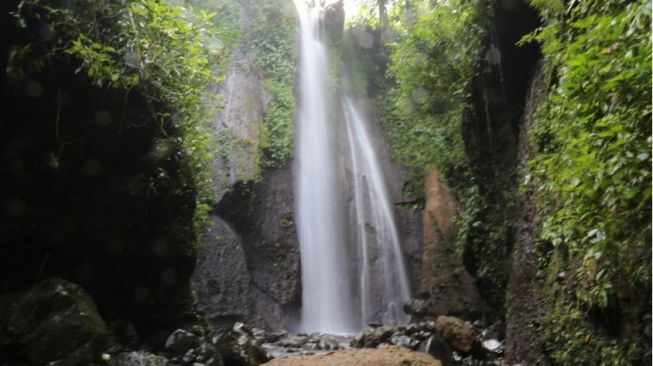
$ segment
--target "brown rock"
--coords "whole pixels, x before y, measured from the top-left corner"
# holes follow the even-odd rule
[[[471,324],[459,318],[448,316],[439,316],[436,320],[436,330],[440,335],[452,348],[465,354],[469,354],[476,343],[476,339]]]
[[[404,304],[403,308],[405,313],[415,316],[421,317],[427,314],[428,308],[428,304],[427,300],[419,299],[411,299],[408,303]]]
[[[392,346],[387,346],[377,349],[355,349],[343,351],[332,352],[320,355],[300,356],[296,356],[280,359],[275,359],[263,365],[269,366],[376,366],[442,366],[441,362],[426,354],[412,351],[402,347]]]
[[[422,218],[423,230],[422,268],[420,290],[429,294],[426,314],[431,316],[442,315],[453,315],[465,317],[473,317],[481,312],[481,301],[473,279],[463,266],[461,257],[457,254],[456,245],[457,230],[454,220],[457,215],[458,207],[449,188],[442,179],[438,170],[434,166],[428,173],[425,183],[426,200]]]

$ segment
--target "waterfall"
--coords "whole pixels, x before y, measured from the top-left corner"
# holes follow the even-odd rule
[[[337,175],[337,144],[334,131],[336,126],[329,117],[330,108],[328,87],[326,78],[328,74],[328,54],[321,37],[322,33],[318,7],[310,8],[301,0],[295,0],[299,18],[301,39],[300,100],[295,147],[295,184],[296,208],[295,212],[299,239],[302,276],[302,305],[300,331],[338,334],[355,332],[352,313],[354,311],[348,273],[349,267],[345,250],[344,227],[343,223],[341,189]]]
[[[323,31],[320,19],[320,6],[310,7],[302,0],[295,0],[300,25],[300,79],[299,108],[296,126],[295,157],[295,212],[300,248],[302,279],[302,307],[299,331],[339,334],[355,332],[372,321],[388,324],[404,324],[409,318],[403,311],[403,304],[411,297],[392,205],[376,149],[365,125],[367,122],[350,97],[343,97],[341,105],[333,106],[330,101],[334,95],[328,91],[327,77],[329,73],[327,49],[322,38]],[[349,185],[352,189],[355,215],[350,226],[345,225],[347,209],[343,199],[344,186],[338,166],[341,151],[349,155],[352,173]],[[347,141],[338,141],[336,117],[341,106],[344,113],[346,132],[340,135]],[[345,233],[350,231],[356,236],[348,249]]]
[[[410,299],[410,290],[393,211],[382,168],[374,145],[366,126],[366,121],[353,99],[346,96],[342,100],[351,160],[356,226],[356,238],[361,265],[358,269],[358,285],[361,297],[360,308],[362,326],[374,321],[381,321],[385,324],[403,324],[408,322],[409,316],[403,312],[402,305]]]

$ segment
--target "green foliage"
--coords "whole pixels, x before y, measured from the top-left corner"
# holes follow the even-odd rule
[[[540,239],[553,245],[554,251],[562,251],[567,254],[558,269],[549,265],[549,270],[572,272],[570,284],[575,291],[559,295],[548,316],[547,340],[560,349],[553,354],[556,363],[565,364],[595,364],[616,365],[636,363],[645,348],[639,339],[629,339],[629,333],[616,340],[606,335],[591,337],[581,345],[575,333],[586,330],[590,312],[597,312],[608,318],[640,303],[637,293],[643,288],[650,288],[651,230],[651,83],[650,2],[643,0],[633,2],[616,0],[603,2],[587,0],[576,2],[567,9],[541,7],[548,12],[545,26],[527,39],[541,41],[548,71],[556,74],[558,81],[548,98],[538,109],[533,137],[537,155],[530,164],[531,178],[528,183],[537,194],[536,201],[540,216],[545,218]]]
[[[561,301],[554,307],[552,312],[547,315],[546,319],[548,328],[547,333],[550,341],[557,345],[553,350],[551,356],[558,364],[577,365],[626,366],[636,364],[640,361],[643,353],[642,345],[635,342],[622,342],[609,336],[606,332],[588,322],[586,313],[577,307],[569,303]]]
[[[426,171],[434,165],[440,170],[448,184],[452,187],[461,209],[457,222],[459,230],[458,248],[461,252],[468,246],[479,241],[478,249],[484,253],[481,259],[498,258],[503,245],[503,222],[483,222],[481,215],[489,210],[475,183],[464,144],[462,127],[466,109],[471,108],[470,84],[477,71],[486,34],[485,18],[486,10],[483,5],[462,1],[453,1],[446,4],[434,6],[427,2],[412,2],[411,7],[401,11],[397,8],[393,17],[398,19],[395,25],[397,34],[401,35],[398,41],[392,45],[388,73],[397,82],[386,94],[382,107],[382,122],[391,142],[396,160],[407,167],[409,173],[408,192],[420,198],[423,194],[423,178]],[[477,275],[490,288],[502,288],[491,265],[480,265]],[[409,24],[407,33],[403,30]],[[415,19],[411,14],[418,14]]]
[[[208,222],[209,217],[212,210],[211,206],[205,203],[198,203],[195,208],[193,222],[193,230],[197,233],[203,232],[205,227]]]
[[[465,175],[468,168],[462,138],[462,126],[463,112],[469,101],[468,89],[478,60],[484,33],[479,23],[480,11],[478,6],[462,1],[451,1],[447,5],[429,6],[426,2],[416,4],[419,10],[411,9],[420,15],[412,21],[412,27],[399,21],[396,32],[401,33],[403,27],[408,27],[408,32],[392,45],[388,73],[397,83],[387,94],[382,116],[387,116],[382,121],[393,146],[395,158],[409,169],[411,193],[421,196],[424,172],[429,166],[436,164],[448,179],[456,175]]]
[[[475,156],[482,150],[481,146],[466,146],[465,140],[475,131],[463,131],[463,124],[484,101],[472,100],[471,85],[474,80],[482,79],[481,73],[492,71],[483,60],[489,36],[487,32],[491,2],[452,1],[445,3],[426,1],[410,1],[394,7],[388,19],[394,30],[380,30],[380,39],[390,39],[396,35],[399,39],[391,45],[387,75],[394,83],[383,91],[383,98],[380,104],[382,124],[390,140],[395,160],[408,168],[407,193],[418,198],[424,197],[424,174],[435,165],[452,190],[459,205],[459,214],[456,218],[458,232],[456,245],[461,257],[465,256],[487,303],[499,311],[504,301],[509,264],[509,248],[511,237],[516,189],[512,188],[511,156]],[[512,127],[506,126],[494,133],[510,135]],[[373,78],[368,78],[370,85],[377,85]],[[503,165],[494,167],[501,158]]]
[[[297,56],[296,27],[294,8],[289,0],[275,0],[262,3],[256,2],[250,5],[253,12],[251,22],[246,41],[249,47],[251,57],[255,60],[255,65],[264,72],[266,89],[272,94],[272,100],[267,107],[262,126],[261,135],[262,166],[268,168],[278,168],[291,158],[293,153],[294,119],[296,108],[294,89]]]
[[[358,25],[363,24],[371,27],[372,28],[378,28],[379,25],[378,14],[375,8],[374,4],[362,3],[358,9],[358,13],[346,20],[347,25]]]
[[[220,82],[217,65],[229,54],[226,46],[238,35],[232,26],[215,20],[215,14],[192,6],[151,0],[108,1],[100,0],[91,3],[80,0],[61,2],[54,0],[23,0],[15,14],[20,24],[25,24],[25,18],[34,16],[49,26],[55,37],[39,46],[46,51],[44,56],[32,57],[39,62],[22,65],[12,62],[8,71],[15,77],[19,78],[42,67],[43,60],[55,57],[69,57],[81,63],[76,72],[85,74],[96,87],[122,89],[127,94],[136,89],[145,99],[152,116],[161,126],[161,137],[182,146],[174,152],[183,162],[184,175],[190,182],[182,184],[187,188],[194,187],[199,191],[198,204],[211,198],[214,194],[210,170],[214,147],[213,134],[208,123],[217,111],[215,98],[206,92],[209,85]],[[16,61],[25,60],[24,49],[15,49],[13,54]]]
[[[274,102],[269,105],[265,113],[262,129],[261,146],[263,146],[264,155],[263,166],[271,168],[279,167],[292,158],[293,148],[294,117],[296,108],[295,103],[295,99],[292,88],[278,82],[270,81],[267,84],[267,89],[275,97]]]
[[[373,69],[366,70],[366,85],[356,82],[351,88],[359,88],[358,83],[382,94],[379,104],[382,124],[390,140],[395,160],[409,169],[406,193],[420,199],[424,196],[424,174],[435,165],[456,197],[460,211],[456,219],[458,232],[456,245],[460,255],[467,257],[487,303],[499,310],[504,301],[504,292],[509,265],[508,249],[513,221],[515,189],[511,189],[513,173],[506,173],[499,177],[485,171],[504,171],[509,164],[493,169],[478,169],[479,164],[494,165],[498,157],[482,158],[480,163],[474,153],[482,147],[466,147],[464,139],[475,132],[463,131],[463,124],[480,104],[471,99],[471,82],[485,71],[482,58],[488,39],[488,18],[491,3],[487,2],[452,1],[445,4],[428,1],[408,1],[393,8],[387,21],[394,29],[376,29],[377,39],[390,40],[397,36],[397,41],[388,45],[390,52],[387,73],[388,81],[377,82]],[[356,63],[367,66],[383,59],[383,55],[373,55],[373,48],[366,57],[359,57]],[[511,127],[507,127],[498,134],[509,134]],[[351,32],[364,32],[364,28],[352,28]]]
[[[227,129],[222,129],[216,133],[215,139],[218,143],[218,151],[222,159],[224,160],[225,164],[229,165],[230,163],[231,156],[230,154],[234,147],[236,143],[235,139],[237,138]]]
[[[376,29],[371,24],[359,20],[349,25],[346,31],[342,48],[345,53],[346,61],[345,70],[349,76],[341,81],[341,91],[354,95],[384,96],[388,91],[390,80],[386,78],[389,50],[387,42],[394,41],[394,31],[389,29],[382,30]]]

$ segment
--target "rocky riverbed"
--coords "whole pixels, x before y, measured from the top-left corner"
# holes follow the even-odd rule
[[[443,366],[470,365],[485,366],[502,364],[503,344],[498,338],[499,323],[484,329],[471,323],[455,317],[440,316],[433,320],[427,320],[405,326],[390,326],[378,324],[372,324],[353,337],[325,335],[321,334],[297,334],[273,333],[267,336],[259,335],[259,339],[263,340],[262,347],[268,352],[269,356],[277,359],[286,358],[296,358],[301,363],[272,363],[272,365],[320,365],[333,358],[317,357],[313,358],[297,357],[315,355],[322,356],[337,353],[346,353],[354,361],[356,353],[348,353],[347,349],[380,349],[390,346],[394,346],[430,355],[441,362]]]
[[[44,281],[27,293],[0,298],[0,313],[10,315],[0,322],[0,356],[11,361],[6,365],[17,366],[44,364],[61,365],[164,366],[256,366],[275,360],[269,365],[408,365],[479,366],[502,365],[503,346],[497,324],[485,329],[456,317],[443,316],[403,326],[372,324],[355,335],[295,334],[284,331],[268,331],[238,322],[226,330],[211,330],[206,323],[198,321],[180,329],[172,329],[155,337],[139,334],[131,324],[124,322],[106,322],[98,312],[92,297],[76,284],[60,279],[52,278]]]

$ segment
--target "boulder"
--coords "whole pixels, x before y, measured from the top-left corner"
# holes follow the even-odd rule
[[[434,321],[421,321],[423,322],[416,323],[412,323],[407,326],[405,331],[406,333],[407,334],[412,336],[421,332],[429,332],[433,333],[436,330]]]
[[[206,366],[222,366],[223,362],[218,347],[211,342],[208,337],[196,335],[202,333],[194,327],[193,330],[194,333],[181,329],[177,329],[168,337],[165,343],[165,354],[173,365],[180,365],[189,366],[199,364]]]
[[[320,339],[318,345],[318,349],[323,350],[336,350],[340,349],[340,346],[337,339],[332,336],[325,335],[325,336],[320,337]]]
[[[165,347],[167,352],[171,354],[178,355],[184,355],[190,350],[198,347],[200,342],[197,336],[187,331],[181,329],[177,329],[169,336],[165,343]]]
[[[380,327],[369,326],[359,333],[351,342],[351,346],[355,348],[374,348],[383,343],[389,343],[391,338],[397,332],[397,327],[389,326],[378,326]]]
[[[219,347],[215,345],[206,337],[197,335],[182,329],[177,329],[169,336],[165,343],[165,353],[172,364],[189,366],[197,364],[208,366],[222,366],[223,362]]]
[[[390,342],[391,344],[408,348],[415,350],[419,344],[419,340],[413,338],[409,336],[401,334],[396,334],[391,337]]]
[[[213,341],[224,361],[226,365],[241,366],[256,366],[268,361],[270,358],[267,353],[258,343],[252,334],[252,332],[241,323],[236,323],[233,329],[213,337]]]
[[[446,342],[455,350],[468,355],[473,349],[477,342],[472,325],[470,323],[458,318],[450,316],[439,316],[436,320],[436,331],[442,338]]]
[[[98,312],[94,301],[86,291],[76,284],[57,278],[51,278],[45,280],[29,291],[15,298],[20,300],[10,307],[13,311],[3,314],[2,335],[7,341],[1,347],[14,350],[17,356],[32,364],[43,365],[47,364],[72,366],[96,363],[101,359],[102,352],[110,347],[109,333],[105,324]]]
[[[307,342],[309,340],[309,336],[299,335],[290,335],[283,338],[277,342],[278,345],[282,347],[293,348],[300,348],[304,346]]]

